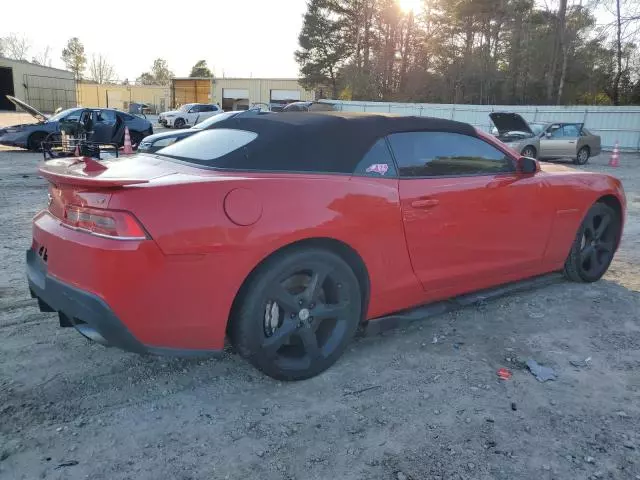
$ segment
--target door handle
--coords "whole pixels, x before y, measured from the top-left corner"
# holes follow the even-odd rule
[[[432,208],[438,205],[439,204],[439,200],[435,199],[423,199],[419,200],[416,200],[411,203],[412,208],[420,208],[425,209]]]
[[[567,143],[574,144],[577,142],[575,141],[570,141]]]

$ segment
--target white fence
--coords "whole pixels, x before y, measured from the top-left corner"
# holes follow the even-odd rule
[[[396,103],[323,100],[323,102],[332,103],[338,110],[354,112],[377,112],[407,115],[429,116],[450,119],[467,123],[488,132],[492,124],[488,114],[495,111],[515,112],[523,116],[528,122],[581,122],[592,132],[601,136],[603,149],[612,149],[617,141],[621,149],[632,151],[640,151],[640,106],[623,107],[603,106],[513,106],[483,105],[445,104]]]

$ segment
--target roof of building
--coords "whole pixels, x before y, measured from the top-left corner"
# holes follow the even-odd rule
[[[70,70],[61,69],[27,61],[25,60],[18,60],[6,57],[0,56],[0,61],[4,61],[16,63],[24,64],[32,66],[54,70],[67,73],[73,75],[73,72],[69,71]]]

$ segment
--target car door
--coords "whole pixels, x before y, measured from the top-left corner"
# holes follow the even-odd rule
[[[540,143],[541,158],[556,158],[561,156],[562,147],[561,145],[564,141],[562,124],[555,123],[548,126],[543,135],[541,136]]]
[[[187,118],[185,118],[187,125],[192,126],[196,124],[199,120],[201,108],[201,105],[193,105],[189,110],[185,116]]]
[[[562,128],[563,132],[563,139],[564,141],[558,144],[559,152],[560,156],[567,157],[575,157],[577,153],[579,139],[582,127],[581,123],[576,123],[574,124],[564,124]]]
[[[93,142],[102,144],[106,144],[111,142],[115,132],[116,122],[116,115],[114,110],[92,110],[93,135],[92,133],[89,139]]]
[[[496,146],[482,139],[456,133],[431,131],[398,133],[389,136],[389,141],[396,160],[400,178],[399,191],[407,245],[414,270],[425,290],[434,294],[439,291],[457,294],[502,283],[507,275],[522,274],[534,270],[541,262],[551,225],[552,216],[547,202],[539,201],[543,186],[539,175],[516,173],[513,158]]]

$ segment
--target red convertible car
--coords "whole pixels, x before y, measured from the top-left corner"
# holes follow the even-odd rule
[[[61,326],[71,326],[90,339],[139,353],[198,355],[222,351],[226,338],[255,366],[275,379],[298,380],[316,375],[337,361],[359,326],[401,316],[417,306],[561,270],[569,280],[593,283],[606,272],[620,241],[626,204],[621,182],[615,178],[525,158],[467,124],[433,118],[333,113],[286,113],[240,118],[232,125],[204,131],[152,154],[101,162],[85,158],[49,161],[39,171],[50,182],[48,207],[33,219],[33,243],[27,254],[28,283],[42,310],[58,312]]]

